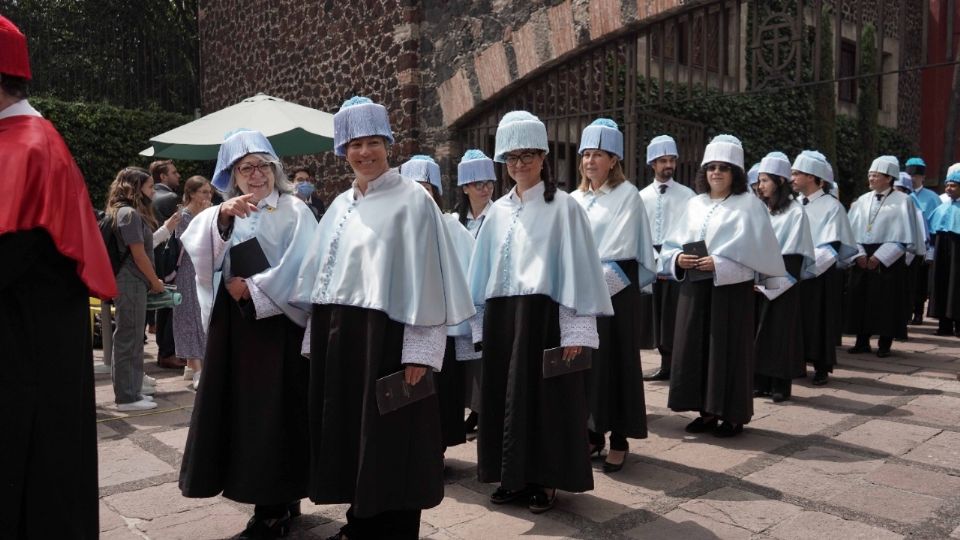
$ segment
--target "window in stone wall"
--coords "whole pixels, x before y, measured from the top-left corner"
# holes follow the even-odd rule
[[[851,77],[855,76],[856,66],[857,48],[855,43],[849,40],[843,39],[841,43],[839,58],[839,77],[843,79],[847,77]],[[847,80],[841,80],[838,85],[838,100],[849,103],[856,103],[857,93],[857,81],[851,78]]]

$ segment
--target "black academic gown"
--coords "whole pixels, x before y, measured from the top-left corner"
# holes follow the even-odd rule
[[[753,413],[755,303],[754,298],[753,281],[715,287],[711,279],[694,282],[685,279],[681,282],[673,348],[673,359],[668,400],[668,407],[675,411],[699,411],[735,424],[749,423]]]
[[[850,269],[848,285],[846,316],[844,330],[847,334],[888,337],[901,337],[906,335],[906,319],[904,315],[909,307],[906,280],[907,267],[902,256],[889,267],[885,267],[881,262],[875,270],[862,269],[855,265]],[[868,259],[882,244],[862,244]]]
[[[466,439],[464,420],[466,406],[465,391],[467,380],[466,369],[469,364],[456,360],[456,353],[455,340],[452,336],[447,338],[442,370],[436,374],[436,387],[439,403],[443,447],[449,447],[465,443]]]
[[[611,317],[597,317],[597,324],[600,346],[592,355],[592,366],[588,373],[590,415],[588,426],[590,430],[599,433],[612,431],[631,438],[647,438],[647,426],[643,383],[639,352],[642,339],[640,330],[644,317],[649,317],[649,312],[643,314],[639,301],[641,294],[638,285],[638,263],[634,260],[616,261],[631,283],[611,298],[615,314]]]
[[[656,348],[661,354],[668,356],[672,353],[677,302],[679,297],[680,283],[670,280],[658,278],[652,285],[652,294],[642,294],[639,299],[640,308],[648,317],[649,324],[644,325],[645,329],[641,331],[640,337],[641,349]],[[659,254],[659,246],[654,246]],[[671,366],[665,365],[666,370]]]
[[[401,371],[404,324],[392,320],[382,311],[344,305],[314,305],[311,323],[310,414],[310,442],[311,452],[309,476],[310,481],[309,498],[317,504],[351,504],[353,515],[362,518],[371,518],[388,511],[426,509],[438,505],[443,497],[443,460],[438,397],[433,395],[381,416],[376,402],[376,379]]]
[[[803,352],[806,361],[813,364],[817,369],[832,372],[836,363],[836,348],[841,342],[843,320],[844,292],[844,273],[835,264],[819,276],[801,281],[795,287],[800,291],[801,303],[801,321]],[[830,243],[836,251],[841,246],[839,242]]]
[[[182,464],[179,484],[184,497],[213,497],[222,492],[224,497],[243,503],[266,505],[287,504],[307,495],[309,439],[307,429],[308,361],[299,354],[304,330],[282,314],[255,320],[250,300],[242,305],[231,298],[224,283],[220,284],[211,315],[201,381],[196,397]]]
[[[544,379],[542,375],[543,350],[560,346],[559,305],[545,294],[490,298],[486,301],[483,319],[483,342],[481,398],[483,410],[479,417],[478,448],[478,477],[481,482],[499,482],[504,489],[517,490],[531,484],[575,492],[593,489],[593,478],[588,452],[587,420],[588,416],[586,374],[581,371]]]
[[[797,323],[801,319],[802,305],[801,298],[802,292],[797,283],[773,301],[758,293],[757,332],[755,340],[756,354],[755,374],[780,379],[791,379],[805,376],[806,372],[801,326]],[[784,255],[783,259],[787,272],[795,279],[799,279],[803,260],[803,255]]]
[[[960,320],[960,235],[950,232],[941,231],[936,234],[936,240],[935,257],[932,270],[933,276],[928,311],[929,316],[940,319]]]
[[[96,539],[99,534],[97,441],[88,289],[78,276],[76,262],[60,254],[46,230],[34,229],[0,235],[0,332],[0,353],[4,360],[0,375],[0,409],[5,417],[0,455],[0,537],[30,539],[68,538],[73,539]]]

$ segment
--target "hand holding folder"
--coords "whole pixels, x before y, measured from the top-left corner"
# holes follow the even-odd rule
[[[687,243],[682,246],[684,255],[692,255],[698,258],[707,257],[709,254],[706,247],[705,241],[700,241]],[[713,273],[711,272],[691,268],[685,270],[686,275],[685,279],[694,282],[709,279],[713,280]]]
[[[435,393],[435,387],[433,374],[430,370],[414,385],[408,384],[405,379],[405,369],[396,372],[376,380],[376,395],[379,412],[383,415],[431,396]]]
[[[570,360],[563,360],[563,347],[550,348],[543,351],[543,363],[542,370],[544,379],[584,370],[590,369],[592,365],[591,349],[585,347],[581,348],[580,354]]]

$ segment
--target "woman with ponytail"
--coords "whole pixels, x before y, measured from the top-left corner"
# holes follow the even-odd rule
[[[492,205],[478,235],[468,274],[468,284],[479,315],[471,320],[474,343],[482,347],[482,401],[478,438],[478,475],[481,482],[500,482],[500,486],[491,496],[492,503],[501,504],[524,498],[534,514],[552,509],[558,489],[580,493],[594,488],[585,427],[588,415],[585,371],[572,369],[544,379],[544,364],[555,355],[562,355],[559,365],[582,366],[580,356],[586,348],[596,349],[599,343],[595,317],[614,314],[588,219],[579,204],[568,194],[558,191],[546,165],[548,146],[546,127],[537,117],[523,110],[506,113],[497,128],[495,160],[506,164],[506,170],[515,187]]]

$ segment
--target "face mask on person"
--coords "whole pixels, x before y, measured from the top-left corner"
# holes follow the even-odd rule
[[[315,186],[308,182],[304,182],[297,184],[296,189],[299,196],[303,198],[308,198],[313,194],[315,190]]]

